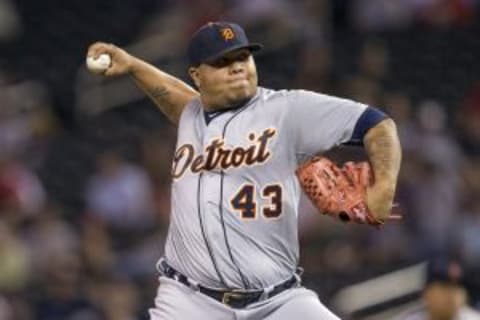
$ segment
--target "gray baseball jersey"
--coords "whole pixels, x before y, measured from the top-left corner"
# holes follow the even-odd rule
[[[255,96],[242,107],[221,112],[207,124],[200,100],[195,99],[185,107],[179,123],[177,145],[172,168],[172,213],[165,251],[165,259],[173,268],[203,285],[214,288],[237,288],[252,289],[265,288],[290,278],[297,268],[299,257],[297,230],[297,211],[301,190],[294,172],[299,163],[307,157],[326,150],[351,138],[356,122],[367,106],[353,101],[301,90],[277,91],[259,87]]]

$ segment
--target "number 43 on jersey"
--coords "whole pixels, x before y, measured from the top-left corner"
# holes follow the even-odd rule
[[[261,194],[264,201],[260,208],[257,208],[255,186],[251,184],[247,184],[242,186],[235,196],[230,201],[231,204],[234,210],[239,211],[242,219],[255,219],[259,211],[262,213],[265,218],[270,219],[279,217],[282,212],[282,189],[280,185],[276,184],[267,185],[262,189]]]

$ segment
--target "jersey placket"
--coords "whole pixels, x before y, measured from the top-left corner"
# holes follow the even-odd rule
[[[227,254],[224,251],[224,239],[221,225],[219,221],[218,205],[221,180],[220,170],[216,168],[210,171],[206,170],[201,173],[202,175],[200,185],[201,190],[200,197],[200,201],[201,211],[203,216],[205,235],[211,249],[211,253],[213,262],[216,266],[217,272],[221,282],[228,286],[223,273],[225,269],[223,261],[225,260]],[[226,115],[220,115],[211,121],[204,129],[202,144],[202,151],[205,155],[206,149],[214,139],[220,139],[222,135],[223,125],[222,118]]]
[[[219,273],[228,270],[227,272],[241,272],[235,262],[229,245],[231,245],[228,241],[228,231],[226,225],[224,225],[224,215],[228,214],[228,210],[220,207],[225,200],[222,198],[228,195],[222,194],[223,183],[225,178],[221,168],[217,167],[210,171],[207,170],[203,172],[203,177],[201,183],[201,204],[204,217],[207,241],[211,244],[213,258],[218,268]],[[228,139],[224,138],[225,128],[230,118],[236,113],[226,112],[212,120],[205,128],[203,139],[203,153],[214,139],[223,139],[225,148],[231,147],[228,143]],[[235,266],[233,270],[229,267],[228,269],[223,268],[224,264],[228,260]],[[227,278],[233,278],[233,274],[227,275]],[[223,274],[218,274],[221,278],[225,278]],[[244,282],[242,273],[240,276]],[[225,285],[231,285],[230,282]]]

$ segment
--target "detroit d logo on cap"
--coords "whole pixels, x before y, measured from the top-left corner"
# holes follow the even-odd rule
[[[235,36],[235,35],[232,29],[232,28],[227,27],[229,28],[224,28],[220,31],[223,38],[226,41],[232,40]]]

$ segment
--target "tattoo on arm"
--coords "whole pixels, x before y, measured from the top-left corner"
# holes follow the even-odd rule
[[[177,123],[179,117],[179,113],[182,110],[178,106],[170,101],[172,97],[170,90],[165,87],[155,87],[148,91],[149,96],[153,99],[156,105],[159,106],[162,111],[172,122]]]
[[[156,87],[151,90],[150,91],[151,96],[155,99],[160,99],[165,98],[165,96],[169,95],[169,90],[168,90],[164,87]]]
[[[384,182],[391,183],[393,187],[396,183],[398,174],[400,169],[401,155],[401,149],[394,122],[390,119],[383,121],[376,126],[370,129],[365,138],[364,143],[368,155],[377,181],[381,180]]]

